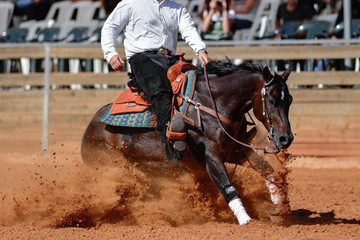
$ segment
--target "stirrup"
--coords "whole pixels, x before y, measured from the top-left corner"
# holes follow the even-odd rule
[[[186,144],[184,140],[186,139],[185,123],[183,118],[181,114],[177,113],[178,114],[175,114],[171,120],[170,124],[168,126],[167,130],[166,135],[173,144],[174,147],[177,151],[182,152],[186,150]]]

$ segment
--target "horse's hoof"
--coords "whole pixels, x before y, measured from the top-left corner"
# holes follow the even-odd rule
[[[272,222],[277,225],[286,225],[290,216],[290,208],[288,204],[272,204],[272,205],[269,209],[269,215]]]

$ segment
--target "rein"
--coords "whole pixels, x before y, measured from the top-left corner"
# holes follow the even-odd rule
[[[265,88],[272,84],[273,80],[273,79],[269,82],[265,84],[261,91],[263,104],[263,113],[267,118],[270,125],[270,129],[268,134],[267,135],[268,146],[266,147],[258,147],[247,144],[238,140],[229,134],[229,133],[224,127],[221,119],[222,115],[219,115],[219,114],[216,107],[215,101],[212,94],[210,86],[206,69],[206,65],[204,65],[204,73],[207,87],[211,101],[213,109],[211,109],[216,114],[214,114],[223,132],[231,139],[235,142],[246,147],[259,150],[263,150],[265,154],[266,153],[276,154],[277,153],[281,151],[276,147],[271,146],[271,134],[273,130],[272,124],[267,112],[265,99],[266,93],[266,92]],[[261,134],[257,126],[254,121],[251,117],[249,113],[248,113],[252,121],[256,128],[257,132],[261,135]],[[268,150],[270,147],[276,150],[276,151],[269,152]],[[261,137],[265,139],[263,136]]]
[[[181,92],[180,95],[180,97],[184,99],[186,101],[194,106],[197,111],[198,123],[199,128],[201,125],[200,110],[205,112],[217,118],[217,116],[220,120],[221,121],[235,129],[238,125],[239,124],[235,123],[224,116],[220,114],[215,110],[202,105],[201,104],[194,101],[188,97],[184,96]]]

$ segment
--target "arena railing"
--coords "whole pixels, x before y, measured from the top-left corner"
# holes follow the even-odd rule
[[[354,60],[353,71],[326,71],[320,72],[306,71],[299,71],[295,74],[293,74],[290,82],[290,86],[327,84],[332,85],[359,85],[357,80],[359,68],[360,46],[359,48],[360,40],[355,39],[351,40],[283,40],[279,41],[269,40],[242,42],[227,41],[217,42],[208,42],[208,51],[212,59],[223,59],[227,57],[232,60],[249,60],[258,62],[262,65],[269,65],[272,69],[277,70],[276,60],[298,60],[325,59],[342,59],[349,58]],[[45,49],[49,49],[48,57],[50,58],[49,67],[45,64],[42,72],[33,72],[25,71],[26,74],[16,73],[4,74],[0,74],[0,87],[21,86],[27,85],[36,86],[42,86],[43,82],[41,78],[46,71],[50,72],[51,84],[56,85],[67,85],[71,84],[90,85],[95,83],[113,86],[125,84],[128,78],[126,71],[116,72],[109,71],[106,63],[103,59],[103,55],[99,44],[63,44],[48,43],[44,44],[0,44],[0,60],[11,60],[19,61],[18,65],[21,65],[20,60],[36,59],[44,60],[46,56]],[[75,61],[79,59],[83,59],[89,61],[94,61],[93,65],[100,63],[101,70],[95,68],[91,73],[87,70],[82,72],[69,70],[69,72],[60,72],[58,65],[59,59],[66,59],[70,61]],[[176,53],[185,53],[186,59],[197,59],[192,50],[181,41]],[[118,51],[123,54],[123,47],[119,45]],[[67,75],[75,72],[79,74],[76,75]]]

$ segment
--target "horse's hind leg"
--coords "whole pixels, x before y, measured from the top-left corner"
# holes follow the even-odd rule
[[[84,163],[91,165],[118,165],[118,160],[122,154],[117,143],[118,143],[116,135],[110,133],[105,130],[106,125],[100,122],[94,117],[87,127],[85,131],[82,139],[81,148],[81,156]]]
[[[245,154],[248,160],[251,165],[256,171],[260,172],[265,179],[266,185],[269,191],[271,200],[273,204],[269,210],[270,217],[272,221],[278,224],[283,224],[289,218],[290,208],[287,193],[287,187],[288,187],[286,179],[287,171],[280,163],[275,154],[265,155],[270,159],[271,164],[263,157],[258,155],[250,148]]]

